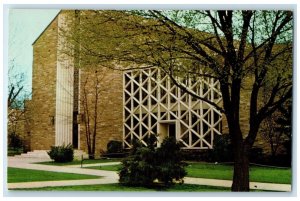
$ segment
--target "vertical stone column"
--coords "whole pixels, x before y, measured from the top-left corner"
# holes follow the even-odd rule
[[[72,138],[72,143],[74,148],[79,149],[79,144],[80,146],[79,139],[79,126],[77,121],[77,117],[79,113],[79,81],[80,77],[79,76],[80,60],[79,56],[80,52],[80,35],[77,35],[76,40],[78,41],[74,46],[74,70],[73,89],[73,117]],[[75,27],[75,32],[79,33],[80,19],[80,10],[75,10],[75,15],[74,19],[75,19],[74,23]]]
[[[74,60],[71,54],[70,56],[71,51],[66,50],[66,48],[70,48],[69,45],[66,45],[66,38],[63,37],[62,30],[69,30],[69,26],[72,25],[71,17],[69,12],[63,12],[59,15],[58,22],[58,29],[59,35],[58,40],[57,63],[57,69],[56,92],[56,101],[55,136],[55,142],[56,146],[66,144],[72,144],[72,138],[73,116],[73,108],[74,100],[73,96],[74,90]]]

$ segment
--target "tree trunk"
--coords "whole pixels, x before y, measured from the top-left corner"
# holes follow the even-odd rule
[[[89,141],[87,145],[88,145],[88,153],[89,159],[94,159],[94,153],[93,153],[90,141]]]
[[[95,140],[96,142],[95,135],[93,135],[93,138],[91,144],[91,150],[90,159],[95,159],[95,142],[96,144]]]
[[[244,140],[243,137],[238,120],[236,117],[235,119],[230,121],[229,126],[229,130],[231,137],[233,149],[234,160],[233,181],[231,188],[231,191],[238,192],[250,191],[249,190],[249,154],[250,146],[245,146]]]
[[[89,159],[95,159],[95,157],[93,153],[89,153]]]
[[[232,185],[231,190],[237,192],[241,192],[245,191],[247,192],[250,190],[249,185],[249,153],[247,149],[243,144],[243,142],[239,142],[234,148],[234,164],[233,181]]]
[[[95,159],[95,154],[92,148],[88,149],[89,160],[90,159]]]

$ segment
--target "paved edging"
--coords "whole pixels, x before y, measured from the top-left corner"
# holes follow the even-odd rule
[[[230,188],[232,184],[232,181],[230,180],[223,180],[213,179],[199,178],[185,177],[184,179],[184,183],[189,184],[205,185],[209,186],[228,187]],[[266,190],[275,191],[290,192],[291,190],[291,185],[287,184],[280,184],[268,183],[254,182],[250,182],[250,189],[255,190]]]
[[[100,178],[98,179],[90,179],[78,180],[74,180],[54,181],[46,181],[30,182],[10,183],[7,184],[9,190],[18,189],[23,188],[21,189],[32,188],[53,187],[60,186],[71,186],[84,185],[88,185],[107,184],[118,183],[118,181],[117,179],[115,180],[111,178]]]
[[[89,167],[99,166],[103,166],[116,165],[121,164],[121,162],[102,162],[104,163],[100,163],[86,164],[82,164],[82,168]],[[63,167],[81,168],[81,164],[77,164],[79,165],[67,165]]]
[[[80,185],[84,185],[105,184],[118,183],[118,176],[117,172],[112,171],[100,170],[84,168],[80,168],[80,165],[59,166],[39,164],[33,164],[33,162],[39,162],[34,159],[18,159],[9,157],[8,164],[9,167],[13,167],[27,169],[40,170],[56,172],[60,172],[80,174],[99,176],[103,178],[96,179],[74,180],[55,181],[33,182],[12,183],[8,183],[8,189],[21,188],[32,188],[54,186],[65,186]],[[232,184],[232,180],[224,180],[212,179],[198,178],[186,177],[184,179],[184,183],[189,184],[204,185],[211,186],[228,187],[230,188]],[[287,184],[278,184],[268,183],[254,182],[250,182],[250,189],[276,191],[291,192],[291,185]],[[119,162],[107,162],[109,163],[85,164],[84,167],[98,166],[113,165],[119,164]]]

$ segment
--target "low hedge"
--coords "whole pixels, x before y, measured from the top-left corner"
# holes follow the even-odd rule
[[[55,161],[55,162],[59,162],[61,163],[65,162],[69,162],[73,161],[74,157],[74,152],[73,147],[70,143],[69,145],[55,146],[51,146],[51,150],[48,152],[47,152],[51,159]]]

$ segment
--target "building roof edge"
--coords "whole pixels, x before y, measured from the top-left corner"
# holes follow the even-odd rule
[[[32,47],[36,42],[47,29],[58,16],[62,11],[61,9],[50,22],[38,36],[34,41],[32,44]]]

